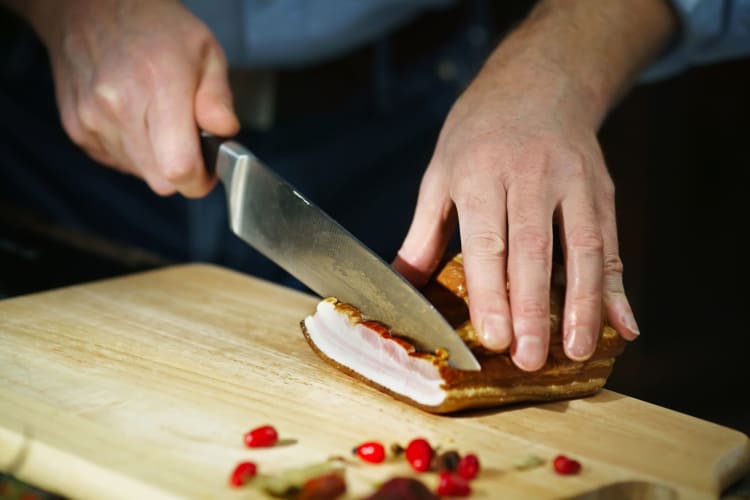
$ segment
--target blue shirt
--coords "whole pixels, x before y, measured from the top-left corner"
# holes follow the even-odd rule
[[[230,65],[260,68],[286,68],[314,64],[347,52],[379,37],[391,30],[411,20],[425,9],[447,7],[455,4],[457,0],[223,0],[219,2],[208,0],[184,0],[183,3],[208,25],[224,49]]]
[[[184,0],[185,4],[209,26],[224,48],[231,65],[261,68],[284,68],[313,64],[344,53],[376,38],[413,18],[425,9],[449,6],[460,0],[223,0],[219,2],[208,0]],[[641,82],[668,77],[692,66],[750,55],[750,0],[664,0],[671,4],[679,19],[680,29],[667,51],[642,73]]]
[[[742,57],[750,55],[750,0],[669,0],[679,20],[679,30],[668,50],[642,73],[640,81],[652,81],[670,76],[694,66]]]

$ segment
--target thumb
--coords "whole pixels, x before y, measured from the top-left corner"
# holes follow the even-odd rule
[[[415,286],[420,287],[424,285],[436,269],[440,262],[456,225],[456,212],[449,195],[447,184],[433,175],[432,176],[429,167],[422,181],[413,219],[405,239],[393,263],[393,267]]]
[[[232,136],[240,130],[240,124],[232,106],[232,95],[228,80],[228,71],[226,61],[222,51],[218,47],[207,52],[202,73],[195,96],[195,115],[197,124],[200,129],[219,136]]]

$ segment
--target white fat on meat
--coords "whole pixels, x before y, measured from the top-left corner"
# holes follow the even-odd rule
[[[307,317],[304,321],[308,335],[317,348],[330,359],[385,388],[427,406],[439,406],[446,399],[446,393],[443,388],[444,381],[437,366],[429,359],[411,355],[405,346],[394,340],[382,337],[378,332],[361,323],[352,321],[344,311],[337,309],[335,302],[324,300],[318,304],[315,314]]]

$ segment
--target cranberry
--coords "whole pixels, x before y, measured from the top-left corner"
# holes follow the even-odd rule
[[[263,425],[247,432],[244,436],[244,441],[247,447],[255,448],[256,447],[270,447],[275,445],[278,440],[278,434],[275,428],[270,425]]]
[[[475,454],[468,454],[462,457],[457,467],[457,474],[463,478],[469,480],[474,479],[478,475],[480,468],[480,464],[478,458]]]
[[[230,485],[237,487],[241,486],[247,483],[248,480],[255,476],[257,471],[255,463],[246,461],[237,464],[230,477]]]
[[[568,475],[577,474],[581,469],[581,464],[577,461],[571,459],[564,455],[559,455],[554,459],[553,464],[554,470],[559,474],[564,475]]]
[[[354,453],[359,456],[362,460],[373,463],[381,463],[385,458],[385,448],[381,443],[374,441],[369,441],[361,444],[354,449]]]
[[[463,497],[471,495],[471,488],[469,482],[465,479],[455,474],[448,471],[440,472],[437,490],[438,495]]]
[[[432,459],[433,449],[427,440],[423,438],[417,438],[410,441],[406,449],[405,454],[407,460],[415,471],[422,472],[429,470]]]

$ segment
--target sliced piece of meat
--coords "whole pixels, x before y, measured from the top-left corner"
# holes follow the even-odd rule
[[[558,269],[552,283],[550,324],[551,336],[549,355],[546,364],[539,370],[530,373],[516,368],[507,353],[495,353],[482,348],[476,338],[469,317],[462,262],[460,254],[446,263],[422,292],[447,319],[475,354],[483,369],[477,372],[456,370],[448,365],[446,352],[440,349],[433,353],[419,352],[409,341],[376,320],[365,318],[354,306],[342,303],[332,296],[319,302],[315,312],[301,322],[302,331],[313,350],[326,362],[364,382],[403,401],[433,413],[446,413],[464,409],[499,406],[517,402],[563,399],[593,394],[603,387],[613,367],[615,358],[623,351],[625,343],[612,327],[603,326],[595,353],[589,360],[582,362],[572,361],[564,355],[561,343],[560,320],[564,289],[562,275]]]

